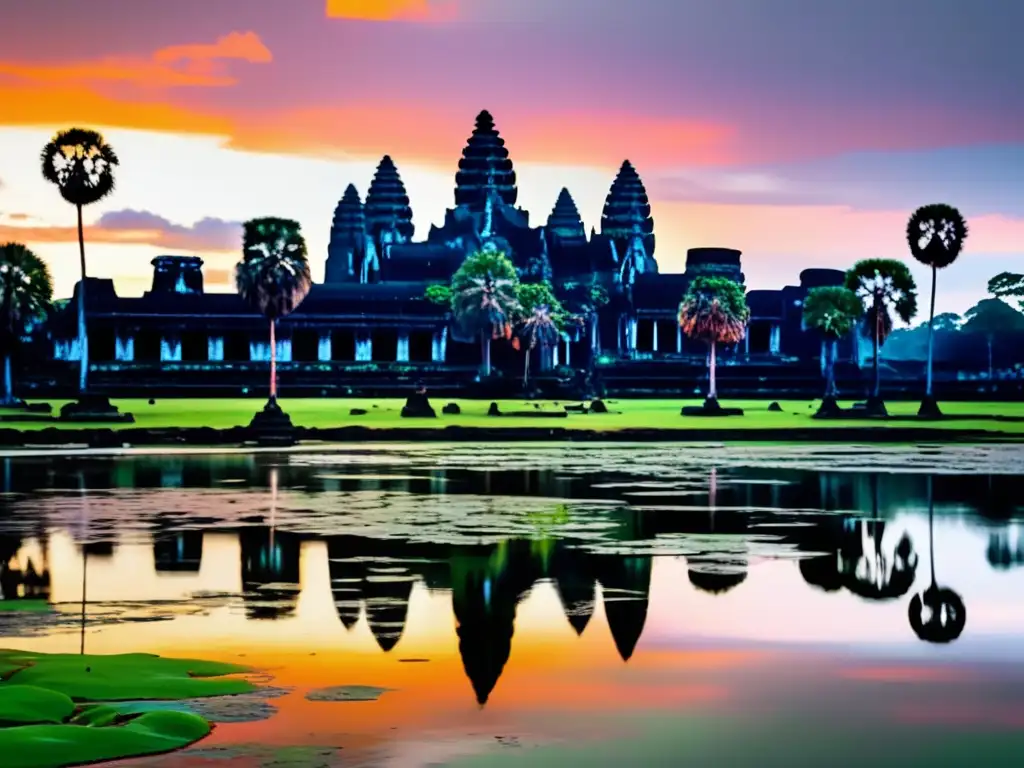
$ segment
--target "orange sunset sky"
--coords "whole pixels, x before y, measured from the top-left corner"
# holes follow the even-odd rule
[[[259,215],[291,216],[303,224],[316,280],[322,277],[333,209],[348,182],[364,193],[380,156],[392,154],[410,193],[419,239],[453,202],[454,172],[477,111],[491,110],[518,172],[521,205],[543,224],[562,185],[570,188],[588,227],[599,224],[601,206],[618,165],[627,157],[636,165],[652,198],[661,271],[681,271],[689,247],[715,245],[741,248],[748,286],[770,288],[792,283],[805,266],[847,267],[859,257],[907,257],[904,222],[916,206],[941,200],[962,208],[972,228],[964,256],[940,276],[939,311],[963,311],[983,297],[989,276],[1024,267],[1024,105],[1019,95],[1024,53],[1013,36],[1024,23],[1024,5],[1012,0],[901,0],[673,0],[180,0],[174,3],[124,0],[0,0],[0,241],[24,241],[50,263],[59,295],[68,296],[78,276],[74,212],[40,176],[38,152],[56,129],[78,125],[102,129],[121,157],[116,193],[86,212],[89,273],[114,278],[120,294],[140,294],[151,282],[150,258],[161,253],[198,254],[205,258],[208,290],[230,290],[230,271],[240,254],[240,221]],[[914,267],[923,290],[927,273]]]

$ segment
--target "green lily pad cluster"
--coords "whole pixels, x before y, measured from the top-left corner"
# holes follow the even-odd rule
[[[0,753],[7,768],[53,768],[169,752],[189,745],[209,734],[213,726],[205,719],[193,713],[168,710],[141,712],[118,709],[118,701],[158,700],[167,701],[254,692],[257,688],[246,680],[223,677],[249,671],[234,665],[140,654],[105,656],[36,654],[17,651],[0,651]]]

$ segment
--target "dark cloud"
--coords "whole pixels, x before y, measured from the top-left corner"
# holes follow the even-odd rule
[[[126,209],[105,213],[99,218],[94,226],[104,232],[112,234],[124,233],[132,237],[143,239],[147,243],[174,249],[201,251],[224,251],[241,250],[242,223],[213,218],[204,218],[189,226],[173,223],[161,216],[147,211]]]
[[[102,243],[151,245],[174,251],[199,252],[241,252],[242,223],[207,217],[190,226],[176,224],[152,212],[127,209],[103,214],[95,223],[87,226],[86,235],[88,241]],[[0,241],[56,243],[77,241],[77,227],[15,226],[0,224]],[[7,216],[13,220],[16,216]]]

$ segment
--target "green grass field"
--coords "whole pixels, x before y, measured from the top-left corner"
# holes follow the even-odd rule
[[[768,401],[723,400],[723,405],[744,408],[745,416],[716,419],[680,416],[681,405],[699,405],[701,400],[607,400],[609,414],[572,414],[566,419],[543,419],[520,417],[487,417],[488,401],[455,399],[463,412],[459,415],[443,415],[440,408],[450,400],[432,398],[438,419],[401,419],[402,399],[308,399],[281,399],[281,406],[290,414],[295,426],[327,428],[347,426],[363,426],[384,429],[410,426],[441,429],[447,426],[569,428],[605,431],[660,428],[679,429],[763,429],[805,427],[870,426],[931,426],[949,429],[977,429],[1024,435],[1024,423],[983,419],[949,420],[929,422],[863,420],[823,421],[811,418],[819,403],[804,401],[781,401],[783,412],[768,412]],[[266,401],[260,398],[228,399],[163,399],[150,406],[145,399],[114,400],[121,411],[135,414],[135,424],[111,425],[115,428],[228,427],[245,426]],[[1024,417],[1024,403],[945,403],[941,405],[947,415],[1011,416]],[[89,429],[100,425],[87,424],[8,421],[0,423],[0,428],[39,429],[54,425],[64,429]],[[499,402],[502,412],[534,410],[538,403],[543,410],[561,410],[563,403],[508,400]],[[887,403],[891,415],[911,415],[917,412],[916,402]],[[354,408],[366,409],[367,415],[353,416],[348,412]],[[63,401],[50,401],[57,413]]]

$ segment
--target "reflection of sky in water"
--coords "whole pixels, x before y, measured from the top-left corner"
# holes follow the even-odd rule
[[[1001,447],[884,452],[898,475],[853,474],[837,462],[877,469],[878,451],[832,448],[637,446],[480,449],[461,447],[256,456],[65,461],[12,467],[0,531],[23,536],[14,564],[42,563],[37,534],[49,527],[50,600],[64,621],[0,644],[44,651],[77,651],[82,571],[82,509],[88,507],[88,538],[116,542],[111,554],[88,556],[89,652],[147,651],[241,660],[271,668],[277,683],[301,690],[356,683],[397,689],[372,705],[345,704],[346,748],[377,751],[380,765],[416,765],[417,745],[429,744],[439,760],[483,750],[495,734],[512,733],[524,744],[613,734],[617,726],[599,714],[668,709],[758,716],[777,710],[825,718],[893,718],[900,723],[1000,723],[1007,709],[1024,712],[1023,687],[1006,688],[1024,658],[1023,568],[1020,450]],[[478,576],[480,610],[500,615],[509,598],[508,573],[530,562],[530,583],[518,583],[511,648],[485,709],[476,708],[457,634],[453,591],[427,588],[431,559],[439,552],[453,584],[462,570]],[[855,522],[850,512],[884,522],[879,563],[860,563],[864,579],[885,574],[904,535],[912,542],[916,568],[910,588],[896,599],[869,601],[844,588],[828,593],[805,580],[800,561],[836,550],[820,530],[866,538],[869,526]],[[929,524],[921,470],[956,472],[935,480],[934,554],[937,582],[961,594],[969,616],[964,634],[949,646],[921,643],[908,625],[908,603],[931,583]],[[296,694],[273,703],[280,709],[267,724],[222,726],[208,743],[271,742],[338,738],[339,718]],[[378,602],[353,598],[344,624],[328,549],[339,536],[350,537],[351,563],[373,569]],[[588,573],[570,579],[579,556],[650,574],[645,613],[635,616],[644,591]],[[255,618],[250,598],[241,599],[248,580],[291,607]],[[404,621],[394,627],[395,590],[412,579]],[[621,622],[625,620],[642,622],[634,651]],[[11,634],[11,617],[0,617],[0,637]],[[519,538],[530,544],[513,552],[504,542]],[[726,583],[726,590],[712,594],[699,586]],[[166,543],[157,555],[154,532]]]

